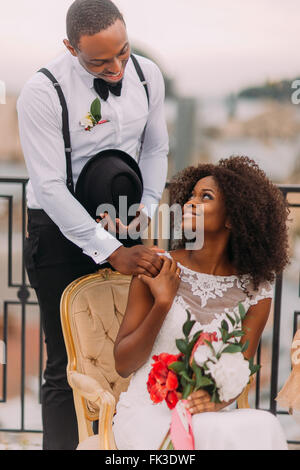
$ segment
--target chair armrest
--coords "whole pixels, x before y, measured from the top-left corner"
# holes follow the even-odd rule
[[[89,376],[79,373],[75,371],[68,371],[68,381],[72,389],[73,389],[77,392],[83,397],[87,400],[95,403],[104,391],[98,382],[93,378]]]
[[[110,392],[103,389],[97,381],[93,378],[75,371],[68,371],[68,380],[72,389],[85,399],[98,405],[99,409],[99,427],[100,449],[103,450],[114,450],[116,447],[112,429],[112,421],[115,410],[115,398]]]
[[[246,386],[243,391],[240,395],[237,400],[237,403],[238,409],[249,408],[250,408],[250,406],[248,400],[248,394],[254,379],[253,376],[251,376],[249,382]]]

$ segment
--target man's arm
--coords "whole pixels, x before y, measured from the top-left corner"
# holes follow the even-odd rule
[[[156,65],[152,63],[150,68],[148,64],[141,63],[149,89],[150,101],[149,113],[144,144],[140,162],[140,166],[144,182],[144,192],[141,203],[145,206],[145,212],[152,218],[162,196],[167,179],[169,143],[164,104],[165,98],[165,87],[163,77],[160,71]]]
[[[39,80],[28,83],[24,88],[18,100],[17,106],[19,121],[19,132],[24,155],[31,183],[36,197],[39,204],[69,240],[78,246],[98,264],[105,260],[122,245],[119,241],[94,221],[83,207],[72,195],[66,187],[66,163],[64,145],[61,126],[61,116],[57,114],[55,107],[56,92],[50,83],[46,84]]]
[[[157,275],[161,269],[162,261],[159,256],[151,250],[142,246],[126,248],[91,217],[84,208],[72,195],[66,187],[66,164],[64,144],[62,133],[62,124],[61,111],[57,111],[55,103],[58,98],[52,84],[44,83],[38,78],[26,85],[18,101],[19,130],[22,147],[29,175],[38,203],[60,229],[64,236],[79,247],[98,264],[102,263],[107,260],[115,269],[124,274],[146,274],[151,277]]]

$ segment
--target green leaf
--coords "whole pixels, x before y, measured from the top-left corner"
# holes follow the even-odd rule
[[[223,351],[223,353],[233,353],[242,352],[242,346],[238,344],[230,344],[230,345],[226,347]]]
[[[185,366],[183,362],[177,361],[178,362],[174,362],[169,365],[168,368],[173,371],[177,373],[178,373],[185,369]]]
[[[261,366],[259,365],[254,365],[254,361],[253,356],[249,361],[250,375],[254,375],[259,369],[260,371]]]
[[[183,399],[187,399],[189,395],[190,395],[193,390],[193,386],[190,384],[188,384],[184,387],[182,397]]]
[[[192,383],[194,382],[195,383],[193,379],[190,377],[189,376],[186,370],[183,370],[179,372],[179,375],[183,377],[184,377],[184,378],[187,382]]]
[[[236,321],[228,314],[226,314],[227,317],[231,323],[234,328]]]
[[[239,313],[242,320],[245,318],[246,314],[245,308],[244,307],[242,303],[240,301],[239,306]]]
[[[188,351],[188,346],[186,341],[182,339],[177,339],[176,341],[176,345],[178,349],[181,353],[186,354]]]
[[[198,331],[200,332],[195,333],[192,339],[189,344],[189,346],[191,347],[191,351],[198,340],[200,335],[202,332],[203,331]]]
[[[236,313],[234,311],[235,320],[236,318],[236,323],[239,324],[241,320],[240,316]]]
[[[188,321],[184,323],[183,328],[183,332],[186,338],[188,338],[190,334],[191,330],[193,327],[195,323],[195,321]]]
[[[207,340],[204,340],[204,341],[209,347],[214,354],[215,352],[215,351],[213,347],[211,342]]]
[[[219,400],[218,392],[215,390],[212,395],[211,400],[211,402],[216,403],[220,403],[220,398]]]
[[[227,331],[222,328],[219,328],[222,338],[222,340],[225,344],[228,340],[229,336]]]
[[[102,116],[101,115],[101,104],[99,98],[96,98],[91,105],[91,107],[90,112],[94,119],[98,122],[100,121]]]
[[[239,330],[234,332],[233,331],[232,336],[237,337],[241,337],[245,335],[245,332],[243,330]]]
[[[180,382],[183,389],[184,389],[184,388],[188,383],[185,379],[184,377],[180,376]]]
[[[188,362],[190,357],[190,356],[193,349],[199,337],[202,332],[203,331],[200,331],[194,334],[192,341],[188,344],[187,349],[186,355]]]
[[[222,329],[223,329],[228,332],[229,327],[227,322],[225,321],[227,320],[223,320],[221,323],[221,325]]]
[[[249,346],[249,340],[247,340],[242,346],[241,352],[242,351],[243,352],[247,350]]]
[[[230,332],[229,338],[236,337],[241,337],[245,335],[245,333],[241,330],[237,330],[239,331],[235,331],[231,333]]]
[[[187,317],[188,317],[187,321],[190,321],[191,317],[191,312],[187,309],[186,308]]]
[[[193,359],[192,368],[196,377],[195,390],[197,390],[201,388],[206,387],[213,384],[214,383],[210,378],[203,375],[200,367],[196,364],[194,360]]]
[[[213,384],[214,382],[208,377],[202,376],[200,380],[199,379],[198,384],[196,380],[196,386],[199,388],[197,389],[207,387]]]

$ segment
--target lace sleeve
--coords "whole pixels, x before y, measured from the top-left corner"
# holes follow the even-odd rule
[[[274,285],[275,284],[268,281],[263,281],[259,286],[258,291],[252,291],[252,297],[251,299],[247,299],[249,308],[251,305],[255,305],[261,300],[262,300],[266,298],[273,298]]]

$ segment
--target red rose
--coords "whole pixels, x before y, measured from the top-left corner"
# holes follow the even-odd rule
[[[174,362],[175,362],[179,359],[177,358],[181,355],[173,355],[165,353],[163,353],[158,356],[158,360],[159,360],[167,365],[167,366]]]
[[[179,401],[177,393],[173,391],[169,391],[165,399],[165,400],[170,410],[174,409],[178,401]]]
[[[162,384],[166,382],[167,377],[168,373],[168,369],[166,365],[163,363],[159,361],[159,362],[154,363],[152,367],[152,371],[155,378],[158,382]]]
[[[163,401],[166,397],[168,393],[168,391],[166,387],[156,383],[156,384],[152,386],[150,392],[150,396],[151,400],[155,403],[159,403]]]
[[[152,364],[152,368],[149,374],[147,384],[147,389],[150,395],[151,400],[155,403],[159,403],[166,399],[169,408],[175,406],[174,403],[178,401],[177,396],[175,392],[179,385],[176,373],[168,369],[168,366],[174,362],[178,361],[182,354],[176,355],[172,355],[165,353],[163,353],[158,356],[153,356],[154,363]],[[169,397],[167,401],[167,396]]]
[[[177,390],[179,384],[178,381],[177,376],[173,371],[169,371],[168,376],[166,382],[166,387],[168,391],[173,391]]]
[[[147,387],[148,392],[150,393],[152,386],[156,384],[156,380],[154,376],[152,371],[151,371],[148,378]]]

